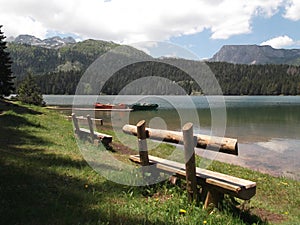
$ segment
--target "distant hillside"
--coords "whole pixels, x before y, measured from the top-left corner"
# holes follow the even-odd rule
[[[7,50],[10,54],[11,58],[13,62],[12,66],[12,70],[17,79],[19,80],[30,71],[35,75],[43,75],[49,73],[58,72],[79,71],[83,71],[96,59],[101,55],[118,46],[117,44],[111,42],[91,40],[86,40],[78,43],[70,41],[66,44],[57,48],[57,46],[47,47],[37,44],[40,40],[32,36],[26,36],[25,40],[21,35],[15,41],[9,42]],[[55,37],[47,40],[49,41],[55,39]],[[68,39],[64,40],[68,42]]]
[[[269,46],[247,45],[225,45],[208,61],[215,62],[227,62],[237,64],[281,64],[300,65],[300,49],[275,49]]]

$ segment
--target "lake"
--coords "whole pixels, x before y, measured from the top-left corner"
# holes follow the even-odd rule
[[[89,113],[92,115],[103,119],[105,123],[120,128],[126,123],[135,124],[141,119],[145,119],[150,127],[154,128],[174,130],[180,130],[184,123],[189,122],[194,122],[194,133],[198,133],[237,138],[239,143],[239,156],[235,156],[207,151],[197,150],[198,154],[208,158],[235,164],[278,176],[287,176],[300,181],[300,96],[212,96],[208,97],[202,96],[75,96],[61,96],[45,95],[44,99],[48,105],[69,106],[74,104],[74,108],[83,107],[92,108],[95,102],[112,103],[124,103],[131,104],[137,102],[146,102],[159,104],[158,111],[116,112],[106,112],[82,111],[75,111],[79,115],[85,115]],[[63,111],[66,113],[71,113],[71,111]]]

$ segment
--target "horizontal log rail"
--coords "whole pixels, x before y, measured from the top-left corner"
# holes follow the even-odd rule
[[[221,137],[212,136],[200,134],[194,134],[195,139],[197,139],[195,146],[199,148],[215,151],[219,151],[220,152],[229,154],[238,155],[238,144],[237,139],[236,139]],[[162,140],[166,142],[175,143],[183,143],[183,136],[182,132],[166,130],[156,129],[151,128],[146,128],[147,136],[147,137],[154,140]],[[127,134],[135,135],[136,137],[137,133],[137,127],[133,125],[128,125],[128,124],[123,126],[123,132]]]

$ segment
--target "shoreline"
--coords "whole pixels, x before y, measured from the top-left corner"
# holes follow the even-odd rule
[[[300,181],[300,167],[296,165],[293,165],[289,162],[278,162],[278,155],[280,154],[274,155],[274,153],[271,159],[264,151],[260,152],[254,152],[250,153],[246,151],[252,148],[250,144],[248,144],[247,148],[242,148],[244,150],[239,149],[239,155],[237,156],[230,155],[217,152],[213,152],[204,150],[198,148],[195,150],[196,154],[207,159],[219,161],[219,162],[231,164],[239,166],[261,173],[270,175],[276,177],[283,177],[295,180],[296,181]],[[258,156],[255,158],[252,156],[254,155]],[[239,144],[241,145],[244,147],[244,144]]]

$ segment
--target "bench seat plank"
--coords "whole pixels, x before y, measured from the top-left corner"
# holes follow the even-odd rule
[[[105,134],[98,132],[94,131],[94,134],[99,138],[112,138],[112,136],[110,135]],[[80,128],[80,131],[88,133],[90,133],[90,130],[85,128]]]
[[[200,168],[196,168],[197,183],[201,185],[209,188],[213,188],[223,193],[232,195],[241,199],[247,200],[254,196],[256,192],[256,183],[251,181],[220,173]],[[177,162],[149,155],[149,164],[155,164],[157,168],[163,171],[180,177],[181,178],[185,178],[185,164]],[[139,155],[138,157],[133,155],[129,158],[136,163],[140,163]]]
[[[94,131],[94,135],[99,139],[106,144],[108,144],[112,142],[112,136],[105,134],[97,132]],[[80,127],[79,132],[84,134],[86,135],[90,135],[90,130],[85,128],[81,128]]]

